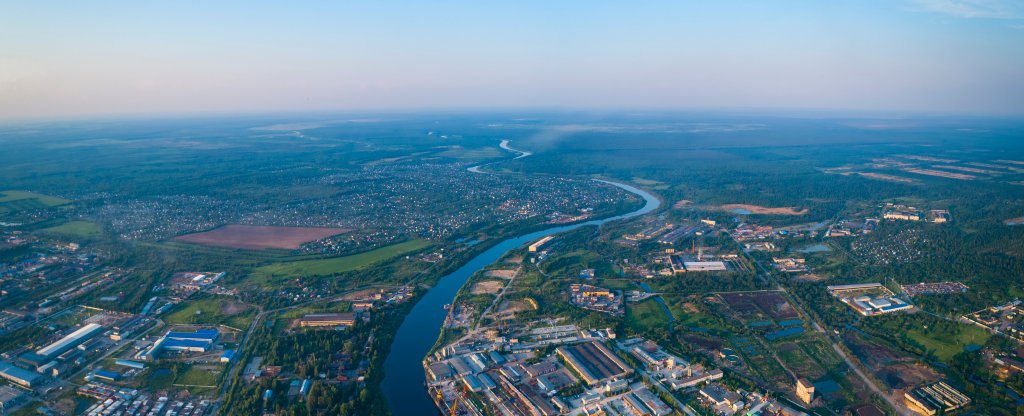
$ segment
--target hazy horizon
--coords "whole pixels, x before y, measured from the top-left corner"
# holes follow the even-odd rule
[[[166,4],[54,2],[6,4],[0,14],[0,87],[0,121],[131,116],[329,112],[365,112],[539,109],[598,111],[633,109],[656,111],[806,111],[1024,116],[1024,5],[1004,0],[901,0],[873,1],[743,3],[733,1],[698,3],[531,2],[508,4],[455,1],[435,4],[313,2],[287,6],[270,3]]]

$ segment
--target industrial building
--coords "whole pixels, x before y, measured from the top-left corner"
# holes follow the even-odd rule
[[[859,296],[852,298],[847,298],[841,299],[859,313],[865,316],[869,316],[889,313],[908,309],[913,306],[893,296],[880,296],[876,297],[866,296]]]
[[[940,410],[944,413],[948,413],[955,410],[970,404],[971,399],[961,393],[944,382],[939,382],[932,384],[920,387],[904,394],[905,401],[909,408],[923,415],[930,416],[937,414]]]
[[[810,404],[813,400],[815,392],[815,386],[807,380],[803,378],[798,378],[796,382],[796,394],[799,399],[806,404]]]
[[[16,406],[24,400],[26,396],[24,392],[18,389],[7,386],[0,386],[0,411],[5,411],[15,406]]]
[[[684,262],[684,267],[687,272],[721,271],[726,271],[727,268],[724,262],[720,261],[698,261],[696,262]]]
[[[0,362],[0,377],[18,385],[29,388],[36,386],[42,378],[40,374],[21,368],[5,362]]]
[[[214,342],[219,336],[219,332],[215,329],[203,329],[190,332],[169,332],[164,336],[169,339],[180,340],[205,341]]]
[[[558,347],[557,353],[583,380],[589,386],[595,386],[605,381],[618,378],[622,378],[632,373],[632,369],[600,342],[592,341],[575,345]]]
[[[139,362],[121,359],[117,359],[114,364],[118,365],[138,369],[145,369],[145,364]]]
[[[805,272],[808,270],[805,259],[799,258],[777,258],[773,257],[772,259],[774,267],[781,272]]]
[[[354,325],[356,317],[355,313],[350,312],[346,313],[318,314],[307,314],[299,320],[300,327],[334,327],[343,326],[350,327]]]
[[[839,292],[853,290],[859,290],[866,289],[879,288],[884,287],[879,283],[863,283],[859,284],[833,285],[825,287],[833,294]]]
[[[187,352],[204,352],[208,351],[219,336],[219,332],[214,329],[204,329],[191,332],[169,332],[159,339],[148,349],[139,354],[137,358],[149,361],[158,358],[160,353],[165,350]]]
[[[915,221],[921,220],[921,214],[916,208],[899,205],[890,207],[894,209],[886,211],[883,215],[884,219],[892,220]]]
[[[537,252],[541,249],[551,241],[553,240],[554,236],[547,236],[528,246],[528,250],[531,254]]]
[[[105,381],[109,382],[118,381],[122,378],[122,374],[115,372],[101,369],[97,369],[89,373],[85,378],[85,380],[90,382],[96,380]]]
[[[51,359],[75,347],[91,338],[103,330],[103,326],[93,323],[84,326],[53,343],[36,351],[36,354]]]

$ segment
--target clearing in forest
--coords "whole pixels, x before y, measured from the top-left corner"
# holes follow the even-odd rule
[[[804,215],[808,213],[808,209],[805,208],[798,211],[793,207],[765,207],[756,205],[742,204],[725,204],[719,206],[719,209],[730,212],[743,215],[757,214],[762,215]]]

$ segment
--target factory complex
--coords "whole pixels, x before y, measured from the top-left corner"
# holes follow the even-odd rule
[[[299,327],[328,327],[332,328],[339,327],[350,327],[354,325],[358,314],[352,312],[345,313],[334,313],[312,314],[308,314],[299,319]]]
[[[970,404],[971,399],[947,384],[943,382],[936,383],[916,388],[904,394],[905,403],[913,410],[921,414],[928,416],[939,414],[946,414]]]
[[[214,329],[201,329],[190,332],[180,332],[170,331],[155,341],[150,348],[139,353],[136,358],[146,361],[152,361],[160,357],[161,353],[168,351],[183,353],[186,352],[206,352],[210,350],[220,334],[218,330]]]
[[[855,284],[827,286],[829,293],[862,315],[870,316],[890,313],[912,309],[913,305],[896,296],[884,286],[879,283],[867,283],[863,284]]]

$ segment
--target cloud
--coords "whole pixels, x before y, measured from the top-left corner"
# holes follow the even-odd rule
[[[960,18],[1019,19],[1024,18],[1024,4],[1018,0],[910,0],[915,4],[927,11]]]

